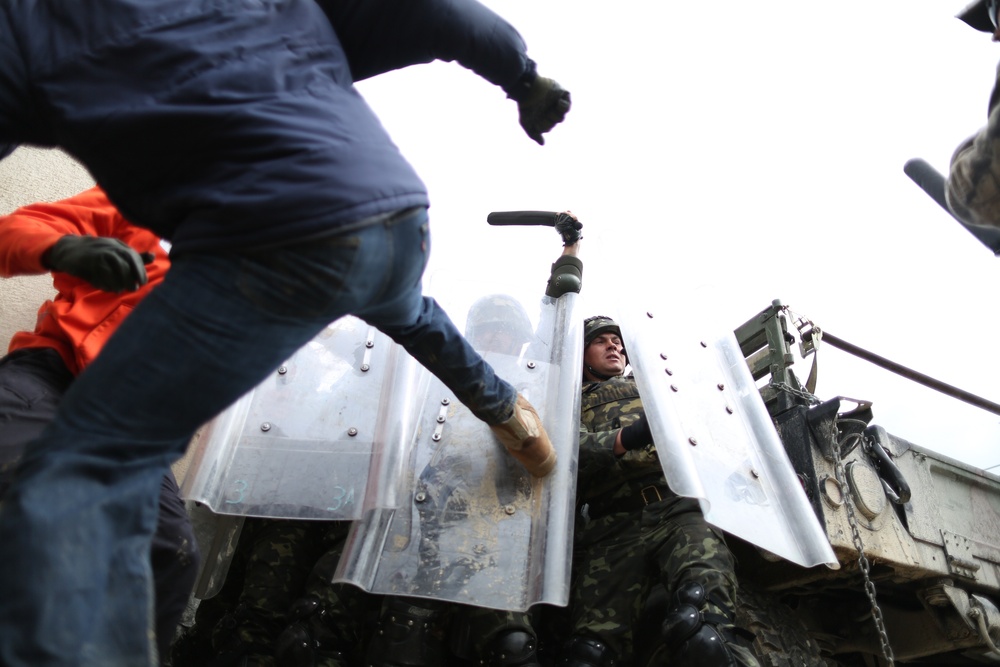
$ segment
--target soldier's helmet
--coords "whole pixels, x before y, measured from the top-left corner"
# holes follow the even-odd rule
[[[612,332],[623,340],[619,325],[609,317],[601,315],[596,315],[584,319],[584,348],[586,349],[597,336],[603,333]],[[622,353],[627,361],[628,355],[622,342]]]
[[[473,346],[482,351],[492,351],[512,354],[518,352],[522,346],[534,337],[532,326],[529,318],[520,302],[510,296],[502,294],[492,294],[479,299],[469,308],[465,334],[467,339]]]
[[[964,8],[957,16],[957,17],[974,29],[992,34],[997,30],[996,19],[998,7],[998,0],[977,0]]]

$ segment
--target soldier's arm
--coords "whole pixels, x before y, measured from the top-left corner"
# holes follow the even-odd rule
[[[961,220],[969,224],[996,227],[1000,227],[1000,76],[990,100],[990,111],[987,126],[961,144],[952,156],[951,167],[946,187],[946,199],[952,213]]]
[[[578,484],[581,490],[580,497],[586,497],[589,491],[607,477],[607,472],[616,462],[617,458],[613,451],[617,431],[611,431],[592,433],[588,431],[585,425],[581,423],[579,443]]]
[[[561,255],[552,265],[545,293],[547,297],[558,298],[568,293],[579,293],[582,288],[582,282],[583,262],[578,258],[582,237],[580,233],[582,225],[571,212],[567,211],[559,215],[555,227],[565,242]]]

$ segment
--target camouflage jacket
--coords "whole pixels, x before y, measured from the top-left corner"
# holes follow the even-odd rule
[[[606,381],[584,384],[582,391],[577,502],[582,504],[595,499],[620,498],[637,494],[640,488],[651,483],[666,484],[655,446],[627,452],[622,457],[614,456],[613,447],[618,431],[638,419],[644,412],[634,378],[616,377]]]
[[[1000,72],[990,100],[988,122],[986,126],[959,146],[953,154],[946,189],[946,199],[951,212],[961,220],[970,224],[1000,228]]]

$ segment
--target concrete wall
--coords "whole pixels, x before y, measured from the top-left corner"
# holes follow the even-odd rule
[[[21,147],[0,163],[0,214],[6,214],[21,206],[38,201],[53,201],[73,195],[92,186],[94,182],[89,173],[71,158],[61,151]],[[54,294],[50,276],[46,275],[0,279],[0,352],[5,353],[11,336],[17,331],[34,328],[38,306]]]

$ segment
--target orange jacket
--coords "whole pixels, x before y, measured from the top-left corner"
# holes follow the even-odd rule
[[[156,235],[125,220],[100,188],[95,187],[72,197],[52,203],[38,203],[23,207],[0,219],[0,277],[48,273],[42,263],[42,256],[58,239],[67,234],[117,237],[137,251],[154,253],[156,259],[146,266],[149,282],[137,291],[118,294],[102,291],[83,280],[61,272],[53,272],[53,284],[58,294],[39,308],[35,330],[18,332],[10,341],[9,352],[23,348],[51,347],[58,351],[71,372],[77,374],[95,357],[122,320],[149,291],[162,280],[169,266],[167,254]]]

